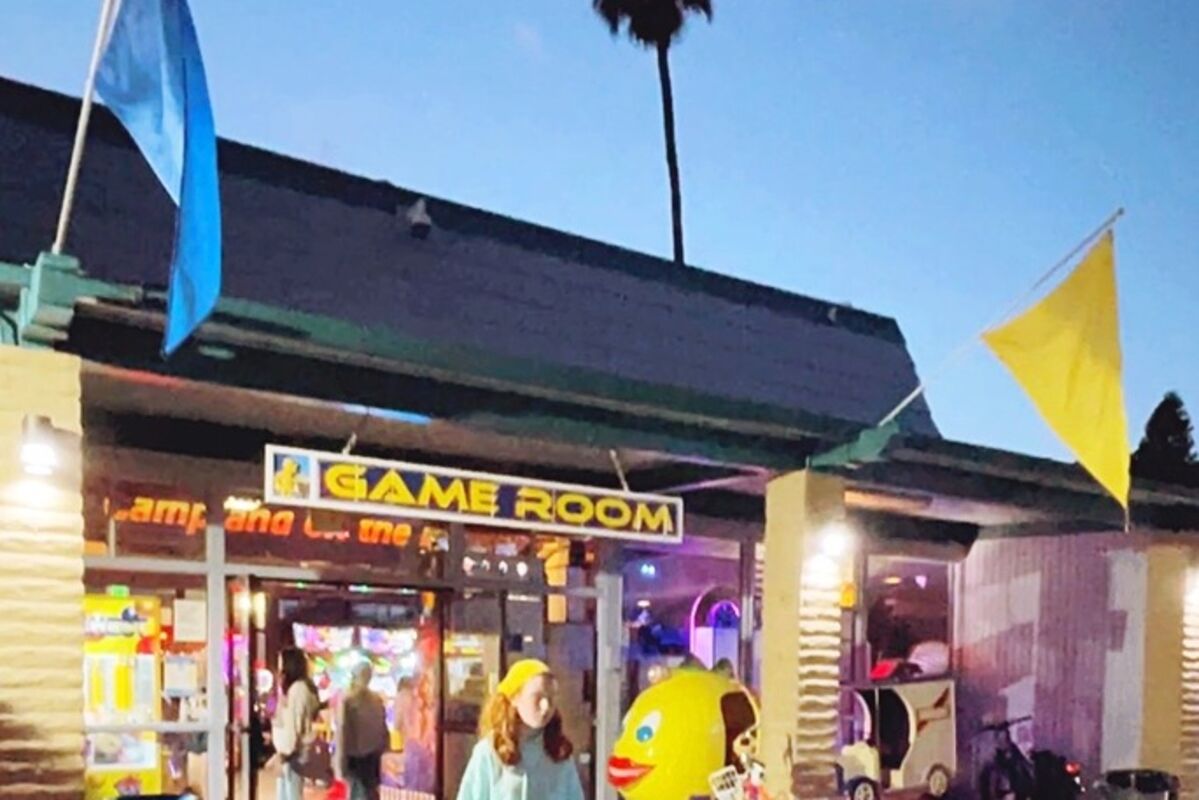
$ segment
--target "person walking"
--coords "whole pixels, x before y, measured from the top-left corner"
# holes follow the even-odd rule
[[[350,687],[339,708],[336,730],[335,776],[347,784],[349,800],[379,800],[382,756],[391,747],[384,700],[369,688],[373,672],[372,664],[364,658],[352,670]]]
[[[480,740],[473,750],[459,789],[457,800],[583,800],[582,784],[572,758],[573,746],[564,733],[562,717],[556,705],[556,682],[550,668],[541,661],[530,659],[514,663],[484,708],[480,724]]]
[[[316,737],[314,723],[322,707],[316,687],[309,676],[307,657],[301,649],[288,647],[281,650],[279,662],[279,675],[282,694],[272,723],[272,737],[274,748],[282,763],[277,786],[277,800],[302,800],[305,767],[314,754]]]

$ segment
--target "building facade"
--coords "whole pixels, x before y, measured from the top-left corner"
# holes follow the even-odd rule
[[[102,797],[117,790],[203,787],[206,797],[272,797],[268,731],[280,648],[305,649],[323,694],[333,703],[355,659],[370,658],[394,719],[387,787],[395,798],[451,797],[485,697],[508,662],[532,654],[555,666],[589,797],[613,797],[602,768],[626,707],[658,667],[726,659],[763,698],[762,748],[779,789],[817,797],[836,791],[834,763],[890,699],[931,680],[953,685],[953,713],[924,719],[947,731],[953,780],[967,786],[984,760],[973,732],[996,717],[1032,715],[1035,740],[1098,767],[1156,765],[1183,772],[1190,763],[1187,693],[1189,544],[1184,532],[1199,522],[1199,499],[1164,487],[1139,487],[1136,537],[1127,537],[1101,494],[1076,468],[943,441],[921,402],[869,447],[846,447],[918,382],[894,320],[713,274],[236,144],[221,143],[226,289],[218,312],[172,360],[158,357],[171,210],[143,162],[104,112],[93,123],[67,259],[40,255],[56,214],[77,103],[50,93],[0,80],[0,311],[0,466],[0,562],[7,664],[0,686],[0,798]],[[929,776],[904,767],[912,748],[880,746],[891,786]],[[433,225],[414,229],[406,211],[423,201]],[[826,546],[834,522],[848,546]]]

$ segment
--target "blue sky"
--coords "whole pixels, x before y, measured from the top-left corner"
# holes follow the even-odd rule
[[[980,347],[942,374],[937,367],[959,341],[974,334],[1118,205],[1129,211],[1117,230],[1128,401],[1134,437],[1164,390],[1176,389],[1199,410],[1199,356],[1194,323],[1199,284],[1199,4],[1164,0],[857,0],[718,0],[715,24],[692,23],[673,60],[689,261],[708,268],[897,317],[923,374],[940,373],[929,392],[936,420],[951,438],[1065,458],[1010,379]],[[511,4],[456,0],[429,3],[362,0],[349,4],[284,0],[193,0],[221,135],[434,194],[654,253],[669,252],[669,221],[657,78],[652,55],[607,35],[585,0],[527,0]],[[0,4],[0,74],[76,95],[82,86],[99,0],[17,0]]]

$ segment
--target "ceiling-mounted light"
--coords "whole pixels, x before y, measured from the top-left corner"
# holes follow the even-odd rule
[[[50,476],[58,469],[60,461],[54,438],[55,430],[49,418],[44,416],[26,416],[22,423],[22,437],[20,459],[24,470],[27,474],[40,477]]]

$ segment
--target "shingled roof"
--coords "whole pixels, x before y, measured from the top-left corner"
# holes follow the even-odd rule
[[[228,141],[220,142],[225,244],[225,295],[391,329],[413,337],[764,404],[862,424],[874,424],[919,380],[897,323],[891,319],[695,268],[678,268],[669,261]],[[71,230],[70,247],[93,277],[114,282],[161,286],[169,259],[173,209],[116,120],[99,107],[93,119]],[[0,78],[0,259],[31,262],[53,232],[79,100]],[[900,421],[911,434],[938,435],[927,406],[920,400]],[[424,241],[411,236],[406,212],[423,196],[434,226]]]

